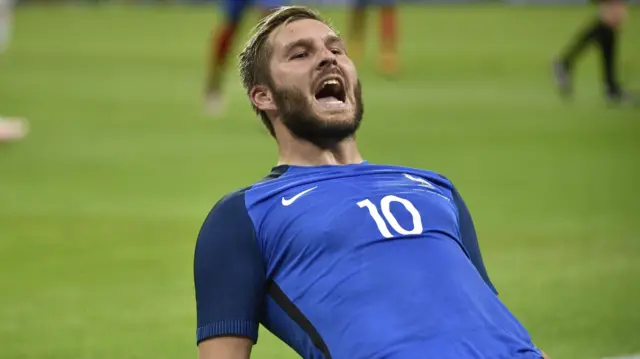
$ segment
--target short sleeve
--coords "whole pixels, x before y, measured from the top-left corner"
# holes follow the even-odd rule
[[[194,261],[194,278],[197,315],[197,343],[216,336],[245,336],[257,342],[259,313],[264,295],[265,281],[265,271],[252,222],[245,207],[244,190],[226,196],[217,203],[207,216],[199,232],[195,248]]]
[[[454,202],[458,212],[460,234],[463,245],[467,251],[468,254],[471,261],[483,279],[495,294],[499,294],[489,277],[483,261],[474,224],[470,213],[466,205],[458,191],[454,188],[452,192]]]

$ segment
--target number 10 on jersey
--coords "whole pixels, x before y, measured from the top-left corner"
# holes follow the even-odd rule
[[[386,238],[393,238],[394,236],[390,231],[389,226],[396,232],[401,235],[406,235],[421,234],[423,230],[423,227],[420,213],[416,208],[409,200],[392,195],[387,195],[381,199],[379,208],[367,198],[357,203],[360,208],[367,208],[371,216],[375,222],[381,234]],[[391,214],[390,205],[394,202],[401,203],[412,216],[413,228],[409,230],[402,227],[392,213]],[[382,215],[379,213],[381,209]]]

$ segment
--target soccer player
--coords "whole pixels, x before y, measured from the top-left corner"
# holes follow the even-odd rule
[[[205,92],[207,111],[212,115],[217,115],[221,113],[224,107],[224,99],[222,91],[224,76],[226,69],[226,65],[229,55],[232,50],[235,37],[244,15],[251,7],[254,3],[258,6],[264,17],[273,9],[284,4],[284,0],[223,0],[225,18],[220,26],[216,30],[212,39],[211,50],[207,71],[207,75],[205,87]]]
[[[396,0],[352,0],[353,4],[351,9],[349,35],[349,51],[354,60],[359,60],[363,55],[365,50],[364,45],[365,41],[366,17],[367,9],[371,6],[376,4],[379,8],[380,36],[379,69],[386,75],[392,75],[396,73],[398,69],[397,30]]]
[[[11,37],[12,28],[13,10],[13,6],[14,0],[0,0],[0,54],[4,52],[8,47]]]
[[[591,0],[599,4],[598,16],[579,32],[577,37],[567,48],[560,58],[553,65],[555,79],[562,96],[570,96],[573,91],[572,80],[575,64],[578,58],[588,46],[593,43],[598,45],[602,58],[602,73],[606,96],[610,101],[615,102],[625,99],[625,93],[619,81],[616,66],[616,55],[619,29],[627,17],[627,7],[624,0]]]
[[[500,301],[484,267],[471,216],[458,190],[445,176],[425,170],[365,162],[356,145],[355,134],[364,115],[361,88],[355,66],[346,54],[344,42],[318,14],[304,7],[285,7],[264,18],[240,55],[240,73],[251,104],[277,142],[279,159],[269,175],[251,186],[230,193],[217,202],[204,221],[195,245],[194,274],[197,316],[197,340],[200,359],[248,359],[261,324],[304,358],[395,359],[542,358],[543,354],[533,344],[527,331]]]

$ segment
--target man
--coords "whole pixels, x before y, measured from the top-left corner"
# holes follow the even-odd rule
[[[218,115],[224,110],[224,99],[222,91],[224,76],[226,69],[226,63],[233,46],[233,42],[244,15],[251,7],[255,3],[260,9],[263,16],[267,15],[272,9],[284,4],[284,0],[223,0],[224,12],[224,19],[221,25],[217,29],[213,38],[212,37],[211,51],[209,58],[205,88],[205,92],[207,111],[212,115]]]
[[[593,43],[598,45],[602,58],[601,66],[606,98],[614,103],[625,99],[625,93],[618,79],[616,64],[616,55],[619,29],[627,17],[627,8],[624,0],[591,0],[599,4],[599,10],[597,18],[582,29],[575,40],[568,47],[560,59],[554,62],[553,67],[555,79],[560,92],[564,96],[570,96],[573,91],[572,80],[575,63],[587,46]]]
[[[353,4],[350,17],[349,46],[350,54],[357,60],[363,56],[364,52],[366,21],[366,12],[368,7],[375,5],[379,5],[380,37],[379,68],[385,75],[392,75],[396,73],[398,69],[397,40],[396,0],[353,0]]]
[[[428,171],[395,166],[375,165],[362,160],[354,138],[363,116],[361,88],[355,67],[345,51],[343,41],[319,15],[303,7],[282,8],[261,21],[240,56],[240,75],[253,107],[276,140],[279,154],[278,163],[267,177],[252,186],[228,194],[215,205],[202,225],[195,248],[194,275],[198,324],[197,337],[200,358],[248,359],[261,323],[304,358],[395,359],[542,358],[541,352],[533,345],[526,330],[498,299],[482,262],[471,217],[457,190],[444,176]]]

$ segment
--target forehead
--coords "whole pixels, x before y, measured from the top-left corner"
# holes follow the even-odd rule
[[[275,52],[280,51],[285,48],[289,44],[302,39],[312,39],[322,41],[329,36],[338,36],[333,29],[321,21],[310,19],[303,19],[291,22],[278,28],[272,34],[271,43]]]

